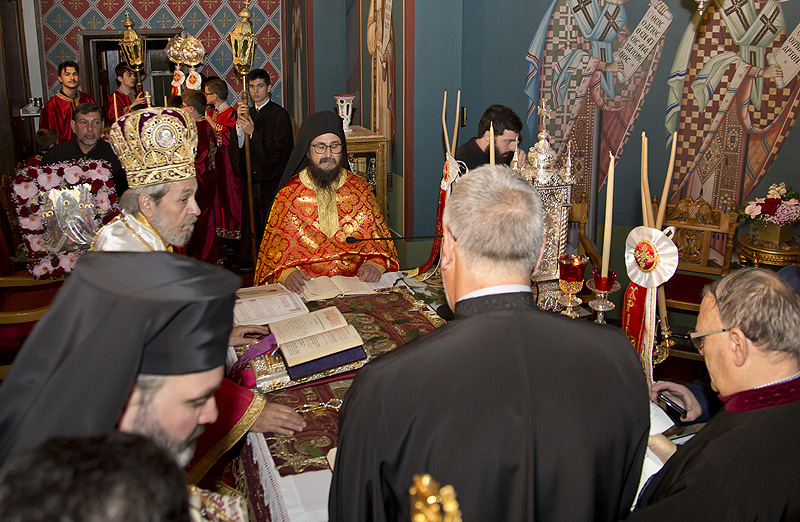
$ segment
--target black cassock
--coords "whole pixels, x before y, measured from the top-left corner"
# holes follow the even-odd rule
[[[727,399],[726,409],[721,410],[705,427],[674,454],[644,490],[630,519],[634,521],[800,521],[800,452],[797,447],[800,440],[800,377],[788,382],[743,392]]]
[[[256,250],[258,250],[275,196],[278,189],[278,185],[292,151],[294,141],[291,120],[287,111],[281,106],[270,100],[257,111],[254,107],[250,106],[250,116],[254,123],[254,130],[250,143],[256,240]],[[237,126],[231,128],[230,143],[228,150],[230,162],[237,175],[243,179],[242,192],[242,240],[241,255],[244,260],[252,260],[248,201],[250,187],[247,186],[245,148],[237,148],[238,141]]]
[[[340,435],[329,504],[330,521],[409,520],[408,490],[414,474],[428,473],[443,485],[454,485],[464,521],[539,520],[572,522],[616,520],[629,512],[639,480],[649,427],[647,388],[641,365],[624,332],[615,327],[574,320],[537,309],[530,293],[510,293],[463,300],[456,304],[456,320],[364,366],[347,394],[340,419]]]

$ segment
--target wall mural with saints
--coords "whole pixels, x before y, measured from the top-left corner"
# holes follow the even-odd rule
[[[652,3],[641,19],[628,19],[625,0],[553,0],[546,10],[531,41],[526,57],[528,72],[524,86],[528,106],[527,126],[533,142],[541,124],[537,108],[543,104],[553,112],[545,124],[559,152],[564,153],[568,140],[573,142],[573,159],[579,187],[574,193],[589,192],[593,159],[597,164],[598,191],[603,185],[608,167],[608,152],[622,156],[648,96],[654,76],[667,77],[667,97],[659,109],[650,102],[644,115],[651,146],[670,147],[673,132],[678,132],[676,160],[670,198],[673,203],[687,196],[702,197],[716,208],[728,211],[765,191],[754,190],[774,162],[791,132],[797,115],[800,80],[796,79],[800,63],[800,26],[786,22],[785,9],[788,3],[775,0],[714,0],[689,6],[696,8],[688,22],[674,23],[670,7],[660,0]],[[663,47],[668,33],[678,46]],[[672,9],[686,10],[686,6],[676,5]]]

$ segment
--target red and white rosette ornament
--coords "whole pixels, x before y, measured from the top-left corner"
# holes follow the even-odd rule
[[[671,238],[675,231],[674,227],[669,227],[663,232],[653,228],[641,226],[631,231],[626,241],[625,261],[628,275],[631,282],[626,290],[623,302],[622,325],[640,358],[649,383],[652,383],[653,363],[653,348],[656,330],[657,288],[671,278],[677,269],[679,258],[678,250]]]
[[[181,68],[176,68],[173,75],[173,79],[171,83],[171,89],[170,96],[176,96],[181,94],[181,87],[185,80],[185,74],[179,69]]]
[[[200,73],[195,70],[194,67],[191,67],[189,73],[186,77],[185,84],[188,89],[193,90],[199,90],[201,86],[202,80]]]

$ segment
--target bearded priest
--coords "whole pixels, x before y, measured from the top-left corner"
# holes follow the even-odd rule
[[[306,280],[323,275],[357,276],[364,281],[378,281],[383,272],[397,270],[399,265],[394,243],[390,240],[373,238],[389,238],[390,233],[368,182],[343,168],[347,157],[346,141],[341,118],[333,112],[326,111],[313,114],[304,120],[293,151],[283,175],[268,221],[259,253],[254,284],[281,282],[291,290],[301,294]],[[347,237],[354,237],[357,242],[347,243]]]
[[[101,229],[93,241],[92,250],[103,251],[146,252],[171,251],[173,246],[184,247],[191,237],[200,210],[195,199],[198,187],[195,165],[198,137],[197,125],[185,110],[174,108],[150,107],[124,115],[113,124],[110,133],[112,145],[126,171],[130,187],[121,198],[122,214]],[[305,428],[303,418],[289,406],[267,402],[264,397],[236,384],[228,379],[224,379],[214,395],[220,412],[218,419],[208,426],[198,441],[188,478],[191,483],[201,479],[218,459],[249,431],[278,433],[291,436]],[[263,327],[236,326],[231,332],[228,345],[246,344],[245,333],[268,333]]]

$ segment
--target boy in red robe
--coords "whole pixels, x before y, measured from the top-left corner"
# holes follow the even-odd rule
[[[125,63],[119,63],[115,68],[118,85],[118,89],[109,94],[106,99],[105,110],[105,115],[106,121],[110,123],[115,121],[120,117],[128,113],[131,106],[140,104],[145,102],[144,93],[136,93],[136,73]]]
[[[217,148],[217,190],[214,205],[214,211],[217,235],[222,238],[239,240],[241,236],[242,191],[242,181],[235,173],[232,167],[228,153],[231,131],[236,124],[236,111],[226,102],[229,92],[228,87],[224,80],[217,78],[211,78],[206,83],[204,87],[206,102],[211,111],[205,117],[214,130]]]
[[[62,89],[43,106],[40,116],[40,128],[47,128],[55,130],[59,136],[59,143],[75,137],[71,127],[73,109],[82,103],[96,103],[91,97],[79,90],[80,82],[78,63],[71,61],[63,61],[58,68],[58,76]]]

